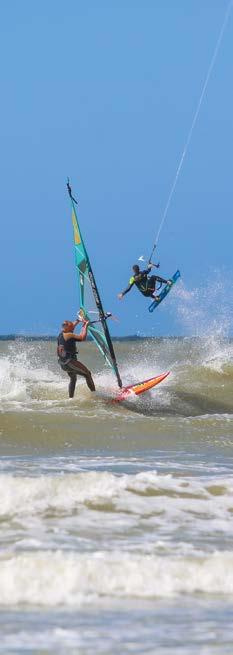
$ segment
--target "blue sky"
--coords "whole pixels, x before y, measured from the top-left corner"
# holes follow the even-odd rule
[[[228,5],[228,0],[116,0],[112,1],[42,0],[38,2],[10,0],[0,6],[1,87],[1,152],[0,165],[1,187],[1,298],[2,311],[0,333],[56,333],[62,319],[74,316],[78,305],[75,275],[69,202],[65,186],[68,174],[78,200],[80,223],[106,309],[119,315],[120,323],[113,325],[113,334],[185,334],[186,330],[171,295],[151,317],[147,310],[147,302],[135,289],[120,303],[115,296],[127,285],[132,265],[141,254],[149,255],[162,216]],[[233,121],[233,15],[232,11],[194,133],[160,239],[158,255],[161,263],[161,275],[168,276],[180,267],[183,287],[188,293],[206,284],[222,283],[222,293],[217,295],[217,305],[224,299],[227,312],[232,302],[232,260],[233,158],[232,143]],[[216,313],[215,301],[212,310]]]

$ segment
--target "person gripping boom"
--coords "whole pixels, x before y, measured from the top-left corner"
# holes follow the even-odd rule
[[[57,345],[57,349],[58,361],[62,369],[67,372],[68,376],[70,377],[70,381],[68,389],[70,398],[73,398],[77,379],[77,375],[83,376],[85,378],[87,385],[91,391],[95,391],[95,385],[91,373],[84,364],[77,360],[76,342],[86,340],[89,321],[81,321],[78,319],[73,322],[66,320],[62,323],[62,330],[58,336]],[[76,325],[81,322],[83,323],[83,327],[79,335],[73,333]]]
[[[128,287],[122,292],[118,294],[118,298],[122,299],[124,295],[130,291],[135,283],[138,289],[143,295],[147,297],[151,297],[157,300],[156,289],[156,285],[157,281],[160,285],[159,288],[164,284],[171,284],[171,281],[156,275],[152,275],[148,277],[148,275],[151,271],[152,267],[156,266],[157,269],[160,264],[156,265],[149,262],[147,270],[140,271],[139,265],[134,265],[132,268],[134,275],[130,278]]]

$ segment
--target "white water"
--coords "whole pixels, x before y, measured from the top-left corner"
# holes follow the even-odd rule
[[[216,553],[207,557],[202,554],[195,558],[188,557],[167,559],[150,555],[138,555],[116,552],[97,551],[90,555],[46,551],[42,553],[18,555],[0,560],[1,604],[12,605],[23,604],[48,606],[69,605],[84,606],[88,603],[98,607],[98,598],[108,597],[109,604],[112,599],[144,599],[171,598],[180,594],[210,594],[233,595],[233,554],[228,552]]]
[[[74,400],[67,399],[67,377],[57,366],[54,342],[45,342],[1,344],[0,369],[0,450],[0,512],[1,534],[0,565],[0,653],[7,655],[44,652],[77,655],[137,653],[155,655],[232,655],[233,593],[232,517],[233,497],[232,449],[233,445],[232,381],[233,342],[215,336],[211,338],[175,340],[150,340],[116,344],[123,374],[131,380],[149,376],[152,367],[157,373],[172,367],[171,376],[146,398],[119,407],[108,402],[114,390],[111,373],[100,367],[89,343],[83,345],[82,358],[93,370],[98,392],[92,396],[83,382],[79,381]]]

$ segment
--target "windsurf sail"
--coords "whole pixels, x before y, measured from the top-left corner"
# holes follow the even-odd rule
[[[123,387],[119,372],[115,354],[107,323],[107,319],[111,313],[105,313],[103,307],[93,272],[87,252],[81,233],[76,210],[77,201],[73,197],[70,185],[68,179],[67,186],[68,192],[71,200],[72,210],[72,219],[74,239],[75,255],[75,262],[78,279],[79,289],[80,315],[89,321],[88,333],[95,343],[107,363],[114,371],[119,388]],[[93,319],[93,313],[95,318]]]

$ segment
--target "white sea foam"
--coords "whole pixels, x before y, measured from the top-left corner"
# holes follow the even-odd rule
[[[0,604],[5,605],[16,605],[24,603],[31,605],[55,606],[60,605],[82,605],[88,602],[97,603],[99,597],[106,596],[116,598],[154,598],[159,597],[170,598],[180,594],[233,594],[233,555],[229,552],[215,553],[211,555],[192,558],[173,558],[127,554],[120,552],[109,553],[102,551],[89,555],[48,551],[43,553],[7,556],[0,559]]]
[[[231,477],[207,478],[196,479],[159,474],[155,470],[129,475],[118,475],[107,472],[90,472],[53,476],[49,475],[29,478],[6,475],[0,475],[0,493],[1,497],[0,516],[8,520],[16,518],[30,527],[35,516],[44,522],[48,512],[51,517],[55,514],[57,518],[70,515],[77,528],[81,524],[85,536],[85,527],[90,526],[99,533],[100,520],[104,535],[104,526],[108,532],[112,519],[112,513],[114,513],[113,535],[120,530],[129,530],[134,527],[141,526],[142,536],[145,527],[151,530],[156,529],[157,539],[181,529],[192,537],[194,516],[196,536],[202,534],[221,535],[228,539],[233,535],[232,515],[233,481]],[[30,534],[30,538],[40,538],[40,529],[38,525],[38,533]],[[72,515],[79,510],[76,518]],[[150,549],[154,542],[150,542]]]
[[[171,373],[165,381],[150,392],[138,397],[129,398],[126,405],[117,406],[109,403],[116,393],[116,386],[112,371],[103,365],[101,358],[97,361],[95,352],[89,343],[85,344],[84,360],[94,372],[97,393],[91,395],[83,378],[78,378],[76,391],[74,399],[68,400],[67,395],[68,377],[60,370],[57,364],[54,344],[45,341],[40,347],[23,342],[18,346],[8,344],[5,355],[0,358],[0,410],[30,412],[64,413],[74,416],[84,417],[85,421],[99,419],[103,422],[105,418],[130,420],[130,410],[137,414],[137,423],[145,413],[150,417],[164,413],[190,416],[212,412],[216,409],[216,413],[230,412],[231,402],[231,391],[229,387],[232,374],[233,348],[232,343],[212,336],[207,339],[189,340],[150,340],[118,344],[121,375],[124,383],[132,383],[171,369]],[[219,381],[217,373],[226,377],[223,382],[229,385],[219,394]]]
[[[0,394],[1,400],[8,400],[23,401],[27,399],[27,392],[25,382],[21,375],[20,379],[14,376],[13,371],[13,367],[11,363],[7,357],[0,359]]]
[[[232,375],[233,359],[233,343],[224,343],[222,340],[220,341],[214,336],[211,337],[209,337],[205,344],[205,354],[202,363],[204,367],[219,373],[223,373],[227,374],[231,366],[231,373]]]
[[[14,401],[19,402],[29,401],[39,396],[42,388],[50,395],[54,396],[54,391],[64,390],[65,386],[63,378],[52,371],[47,364],[41,361],[41,355],[40,350],[35,356],[35,348],[22,343],[18,351],[10,345],[8,354],[0,357],[0,393],[1,403],[4,407],[5,403]]]

